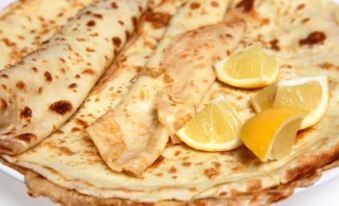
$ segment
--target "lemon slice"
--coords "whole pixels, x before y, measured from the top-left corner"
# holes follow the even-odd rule
[[[319,122],[324,115],[328,106],[329,96],[328,80],[326,76],[321,76],[319,77],[307,77],[283,81],[275,85],[270,86],[264,89],[251,98],[251,102],[256,112],[259,112],[271,107],[288,107],[297,108],[306,112],[307,114],[301,125],[301,129],[304,129],[314,125]]]
[[[237,112],[224,98],[217,98],[219,99],[207,105],[181,129],[177,131],[176,135],[185,143],[191,147],[199,150],[208,151],[221,151],[230,150],[239,147],[242,143],[238,136],[242,124]]]
[[[257,114],[246,122],[241,129],[240,137],[246,147],[248,148],[262,161],[272,160],[279,159],[289,154],[291,150],[295,140],[296,134],[300,127],[302,121],[305,115],[297,109],[293,108],[271,108]]]
[[[267,54],[265,52],[259,45],[255,45],[250,47],[246,50],[242,52],[233,55],[219,62],[215,66],[216,74],[218,79],[223,82],[232,86],[242,88],[256,88],[264,86],[271,84],[276,81],[279,72],[278,65],[274,57]]]

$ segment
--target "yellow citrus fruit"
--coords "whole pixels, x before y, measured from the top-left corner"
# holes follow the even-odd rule
[[[250,47],[244,51],[233,55],[219,62],[215,66],[216,74],[218,79],[223,82],[232,86],[242,88],[256,88],[268,85],[273,83],[276,81],[279,72],[278,65],[274,57],[269,55],[258,45],[255,45]]]
[[[322,76],[318,77],[307,77],[283,81],[278,83],[277,85],[272,85],[267,87],[255,95],[251,98],[251,102],[256,112],[260,112],[268,108],[275,107],[288,107],[297,108],[303,111],[307,114],[301,125],[301,129],[305,129],[318,123],[325,113],[328,105],[329,98],[329,94],[328,81],[326,76]]]
[[[247,121],[245,123],[241,128],[240,137],[245,146],[249,149],[262,161],[272,160],[282,158],[290,153],[295,140],[296,134],[300,127],[302,121],[304,117],[304,113],[300,112],[300,110],[293,108],[271,108],[259,113]]]
[[[177,131],[176,135],[185,143],[191,147],[199,150],[208,151],[221,151],[230,150],[238,147],[242,144],[238,136],[240,128],[242,124],[237,112],[224,98],[219,98],[218,100],[211,103],[207,105],[181,129]]]

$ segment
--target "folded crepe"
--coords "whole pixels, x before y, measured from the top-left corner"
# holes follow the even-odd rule
[[[104,98],[110,98],[116,105],[123,96],[118,88],[124,82],[122,78],[117,79],[112,91],[117,91],[109,96],[92,95],[70,122],[39,145],[20,155],[3,157],[24,172],[30,195],[36,196],[46,196],[66,206],[81,206],[136,205],[140,204],[151,205],[267,205],[291,195],[296,187],[307,186],[315,182],[323,170],[338,165],[339,153],[338,119],[339,89],[339,23],[337,16],[339,9],[331,0],[257,0],[252,4],[243,4],[250,1],[232,2],[231,12],[240,12],[247,22],[246,33],[240,43],[240,48],[255,43],[259,43],[277,56],[279,63],[281,79],[310,74],[328,74],[330,81],[330,103],[325,117],[314,127],[299,133],[291,154],[283,159],[262,163],[248,150],[243,147],[227,152],[201,152],[191,149],[184,145],[168,145],[156,162],[145,170],[140,179],[121,173],[112,172],[102,159],[95,146],[82,129],[71,133],[72,128],[81,128],[82,120],[95,121],[110,107],[100,102],[105,102]],[[207,92],[201,104],[206,104],[215,96],[223,92],[242,115],[254,115],[246,100],[256,91],[244,91],[215,82]],[[320,39],[313,33],[322,34]]]
[[[153,54],[156,48],[158,43],[162,38],[173,15],[177,13],[178,10],[186,0],[160,0],[154,1],[150,1],[149,9],[144,13],[141,19],[138,23],[137,32],[127,43],[124,50],[119,54],[115,62],[105,73],[96,87],[93,88],[94,93],[99,93],[107,87],[109,87],[110,83],[114,83],[118,77],[123,77],[122,83],[119,87],[122,95],[125,94],[129,87],[132,80]],[[109,95],[116,96],[115,91],[111,91]]]
[[[133,30],[140,15],[145,9],[147,1],[143,0],[134,1],[130,0],[126,1],[122,0],[116,1],[97,1],[83,10],[35,52],[27,56],[19,63],[7,69],[0,71],[0,82],[2,86],[0,96],[0,153],[17,154],[23,152],[40,142],[57,129],[76,111],[105,69],[113,60],[123,46],[129,35]]]
[[[29,0],[30,1],[17,1],[12,4],[0,12],[0,70],[10,66],[19,61],[24,56],[35,50],[40,46],[42,42],[46,40],[51,36],[63,25],[81,9],[93,0]]]
[[[155,52],[146,65],[146,69],[140,74],[131,88],[116,108],[107,113],[92,125],[87,128],[87,132],[97,147],[99,152],[108,166],[113,170],[119,172],[126,171],[138,176],[150,165],[158,158],[163,151],[168,141],[168,134],[167,130],[159,126],[155,108],[155,99],[158,92],[164,85],[166,81],[166,76],[161,74],[162,68],[168,66],[164,56],[165,50],[167,46],[170,54],[172,52],[170,43],[177,35],[204,25],[212,24],[220,22],[224,17],[227,6],[227,1],[213,1],[219,6],[214,6],[208,1],[202,1],[193,0],[187,2],[170,22],[169,27]]]
[[[164,74],[168,80],[166,85],[159,93],[157,101],[157,115],[160,122],[169,132],[171,136],[189,120],[194,116],[207,91],[215,81],[216,77],[213,70],[213,66],[216,62],[226,58],[238,45],[243,36],[246,24],[242,21],[237,21],[207,26],[187,33],[178,37],[166,51],[163,62]]]
[[[160,5],[154,9],[145,13],[142,18],[138,32],[134,39],[129,42],[125,50],[119,55],[115,64],[109,70],[113,74],[106,73],[97,87],[95,87],[93,92],[102,99],[99,103],[101,112],[106,112],[110,108],[102,105],[102,101],[107,101],[107,105],[116,106],[119,101],[126,93],[135,80],[134,79],[155,51],[156,46],[163,37],[172,16],[176,14],[178,10],[184,2],[183,0],[177,0],[173,1],[165,1]],[[120,139],[111,139],[111,134],[118,134],[120,127],[104,115],[100,118],[91,126],[87,128],[87,132],[91,136],[94,143],[99,150],[102,157],[106,162],[111,162],[119,156],[122,151],[126,149],[126,143]],[[117,95],[117,91],[109,88],[118,87],[119,95]],[[91,94],[88,100],[92,99]],[[88,123],[93,123],[93,121],[89,121]]]

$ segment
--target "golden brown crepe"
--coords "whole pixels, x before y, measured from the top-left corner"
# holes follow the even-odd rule
[[[213,69],[213,65],[217,62],[227,57],[238,45],[245,31],[245,22],[241,21],[233,21],[224,23],[206,26],[189,32],[176,38],[169,48],[167,49],[162,62],[162,66],[164,69],[164,74],[168,80],[166,86],[160,91],[156,102],[158,119],[161,123],[169,132],[171,136],[190,119],[194,116],[203,98],[210,87],[215,82],[216,78]]]
[[[31,194],[47,196],[56,201],[68,206],[136,205],[143,203],[147,205],[265,205],[279,200],[292,194],[295,187],[307,186],[313,184],[325,167],[339,158],[338,114],[339,94],[339,23],[337,17],[339,9],[331,0],[262,0],[250,1],[244,0],[232,3],[233,7],[228,12],[245,19],[247,23],[247,30],[236,51],[254,43],[258,43],[266,48],[278,58],[280,69],[280,80],[295,76],[328,74],[330,81],[330,103],[325,117],[314,127],[299,133],[291,154],[279,160],[261,163],[245,146],[229,152],[200,152],[183,145],[167,145],[160,158],[138,178],[122,173],[112,172],[101,158],[95,146],[87,136],[82,126],[84,121],[90,124],[109,110],[109,106],[103,99],[110,98],[111,105],[117,105],[123,95],[118,88],[125,80],[120,76],[109,84],[115,84],[109,97],[99,93],[92,96],[75,116],[74,119],[36,147],[20,155],[12,157],[5,156],[6,160],[22,168],[26,168],[29,172],[24,172]],[[223,93],[244,117],[249,117],[254,113],[248,103],[248,98],[257,91],[247,91],[230,87],[215,81],[205,95],[202,105],[208,103],[215,96]],[[95,97],[99,98],[96,103]]]
[[[118,68],[120,72],[116,72],[114,75],[106,74],[109,78],[105,78],[101,81],[102,87],[99,86],[99,91],[95,88],[96,95],[101,97],[107,92],[107,96],[112,95],[114,99],[112,102],[114,107],[114,103],[119,99],[116,95],[116,91],[107,90],[121,79],[125,83],[119,86],[119,90],[121,94],[125,94],[133,81],[132,80],[146,63],[155,51],[156,46],[164,34],[171,18],[178,10],[184,2],[183,0],[176,0],[174,1],[165,1],[153,10],[145,13],[140,24],[141,25],[135,39],[131,41],[127,47],[119,56],[117,61],[110,70],[114,72]],[[110,165],[110,162],[117,158],[126,147],[126,144],[120,138],[114,139],[110,138],[112,133],[118,135],[118,127],[112,119],[104,116],[100,118],[86,130],[99,150],[104,161]],[[104,98],[106,102],[110,100],[105,98]]]
[[[0,82],[1,86],[0,101],[0,153],[13,154],[21,153],[37,144],[57,129],[76,111],[105,69],[113,60],[128,38],[128,34],[133,32],[137,20],[146,7],[147,0],[112,1],[98,1],[90,5],[82,11],[59,31],[48,40],[36,51],[22,59],[22,61],[7,69],[0,71]]]
[[[40,46],[42,42],[46,40],[51,36],[63,25],[81,9],[93,0],[28,0],[30,1],[17,1],[12,4],[0,12],[0,70],[10,66],[20,60],[24,56],[35,50]]]
[[[298,187],[307,187],[315,183],[319,178],[324,170],[330,169],[339,165],[339,161],[335,161],[328,165],[322,167],[323,159],[313,166],[319,168],[315,170],[309,170],[288,183],[279,185],[268,189],[244,193],[234,193],[233,196],[228,198],[204,199],[193,200],[189,202],[185,201],[165,201],[154,203],[143,203],[141,205],[164,206],[174,206],[189,205],[193,206],[210,205],[228,205],[232,206],[247,205],[261,205],[265,206],[285,198],[293,194],[294,189]],[[60,203],[66,206],[74,206],[83,205],[98,206],[105,205],[109,206],[114,205],[140,205],[141,203],[136,203],[125,199],[111,198],[101,198],[93,196],[84,195],[57,185],[47,180],[43,177],[34,172],[22,169],[23,168],[16,168],[25,174],[29,194],[34,197],[47,196],[52,200]],[[53,191],[53,193],[47,192],[49,191]]]
[[[220,22],[224,17],[228,2],[223,0],[213,1],[218,4],[218,7],[213,7],[209,1],[204,1],[190,0],[178,12],[178,13],[171,21],[163,39],[160,42],[155,52],[146,65],[146,69],[138,77],[136,81],[122,100],[114,109],[103,116],[100,121],[95,123],[87,129],[91,138],[97,146],[100,141],[99,152],[107,164],[112,170],[120,172],[124,170],[139,176],[143,171],[157,159],[163,151],[168,141],[168,132],[163,128],[159,126],[159,122],[156,115],[155,99],[158,92],[165,84],[167,77],[161,74],[162,67],[169,65],[166,61],[165,52],[172,53],[164,50],[167,46],[171,47],[171,41],[176,41],[174,37],[187,31],[206,25]],[[106,133],[100,136],[97,130],[103,130],[102,123],[106,124],[110,123],[108,130],[100,134]],[[118,151],[114,150],[109,151],[109,146],[117,145]],[[195,4],[199,5],[197,8]]]

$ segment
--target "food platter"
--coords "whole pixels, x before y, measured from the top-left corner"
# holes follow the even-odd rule
[[[325,185],[330,181],[333,180],[339,176],[339,170],[338,168],[334,168],[336,169],[333,169],[326,171],[323,172],[322,176],[313,186],[306,189],[300,188],[296,188],[295,193],[299,195],[306,194],[308,193],[304,191],[308,191],[312,189],[313,188],[321,187]],[[50,172],[48,170],[44,170],[43,167],[41,170],[33,164],[30,165],[30,158],[28,154],[28,160],[25,160],[25,155],[23,155],[23,162],[19,162],[22,160],[16,160],[15,158],[11,158],[10,156],[4,158],[9,162],[18,164],[20,166],[27,167],[31,169],[33,168],[33,171],[39,171],[46,174],[50,173],[53,180],[54,171]],[[0,170],[2,172],[6,174],[14,179],[18,180],[19,182],[23,182],[24,178],[21,174],[10,168],[3,165],[1,165]],[[113,171],[117,172],[121,172],[121,171],[126,169],[126,171],[130,172],[133,174],[137,176],[141,175],[142,173],[155,159],[150,162],[146,164],[144,168],[136,170],[129,170],[125,168],[118,168],[117,165],[108,165]],[[100,153],[102,152],[101,149],[105,150],[105,145],[99,145],[100,143],[100,140],[98,140],[99,142],[95,142],[97,141],[96,139],[92,139],[98,147],[98,149]],[[52,161],[48,159],[46,163],[43,162],[45,161],[38,156],[38,157],[31,156],[33,157],[33,161],[42,162],[42,164],[49,164],[48,161]],[[119,39],[112,39],[115,46],[118,47],[119,47],[121,43],[121,39],[117,38]],[[204,32],[204,28],[199,31],[200,33],[206,32],[208,35],[209,29],[213,30],[213,26],[209,27],[206,27]],[[18,147],[13,149],[16,150],[19,152],[22,151],[23,148],[27,146],[25,145],[18,145]],[[59,108],[56,108],[56,112],[63,113],[65,108],[68,110],[69,108],[68,104],[67,106],[63,106],[62,112]],[[301,48],[306,41],[310,41],[311,37],[308,39],[300,40],[299,43],[301,46]],[[3,1],[5,2],[1,2],[0,8],[11,2],[12,1]],[[68,153],[73,156],[74,152],[67,150],[66,151],[64,147],[62,152]],[[90,134],[91,137],[92,135],[92,134],[97,135],[96,133],[100,130],[94,130],[94,133],[91,134],[91,130],[87,130],[88,134]],[[88,21],[87,26],[89,26],[91,27],[95,25],[95,22]],[[153,201],[155,200],[149,199],[148,198],[148,197],[143,196],[144,200],[143,198],[142,201]],[[228,26],[231,28],[236,27],[236,28],[240,28],[240,27],[232,25],[233,23],[233,22],[227,25]],[[51,81],[51,77],[45,74],[45,77],[46,81]],[[203,196],[200,197],[208,197],[209,193],[208,191],[206,194],[198,194]],[[194,35],[195,37],[195,33],[191,33],[187,32],[187,36],[192,35],[192,39]],[[175,173],[176,171],[175,167],[174,169],[170,170],[169,169],[169,173]],[[93,52],[93,49],[91,48],[86,48],[87,52]],[[240,30],[229,30],[229,32],[240,32],[241,28]],[[136,192],[134,198],[138,200],[139,197],[137,193]],[[96,18],[102,19],[102,16],[100,15],[95,15]],[[317,38],[320,38],[320,40],[320,41],[324,41],[322,40],[321,39],[321,33],[320,36],[317,32]],[[87,194],[91,193],[91,191],[82,190],[86,192],[82,193],[84,194],[88,193]],[[119,198],[123,198],[126,197],[122,194],[125,192],[121,192],[122,196],[119,196]],[[196,5],[192,4],[190,9],[194,9]],[[109,162],[106,158],[105,160],[105,156],[101,155],[104,160],[108,162]],[[218,168],[220,167],[220,163],[219,162],[219,167],[218,164],[215,164],[217,169]],[[177,177],[174,175],[172,175],[172,178],[176,179]],[[87,124],[80,121],[77,122],[81,122],[78,124]],[[141,11],[143,7],[139,7],[139,11]],[[189,151],[185,146],[183,150],[185,150]],[[184,39],[185,39],[183,34],[182,39],[180,39],[177,41]],[[117,6],[112,4],[112,7],[114,8]],[[206,177],[211,178],[208,173]],[[215,175],[212,170],[212,177]],[[147,147],[144,149],[155,149],[153,148],[147,148]],[[323,166],[325,165],[317,165],[317,167]],[[182,198],[187,200],[187,197],[182,197]],[[292,173],[292,181],[294,177],[295,178]],[[106,194],[108,197],[110,193],[106,193]],[[160,159],[164,157],[158,156],[156,156],[159,157]],[[178,196],[179,200],[181,198],[180,195]],[[160,131],[159,135],[161,136],[162,134]],[[148,157],[144,159],[150,158],[154,158],[152,157]],[[30,115],[31,112],[25,112],[28,113]],[[30,136],[29,134],[29,139],[30,139],[32,135]],[[139,158],[137,157],[132,157],[137,159]],[[54,179],[54,181],[59,181],[56,179]],[[261,187],[261,183],[260,182],[259,187]],[[27,138],[26,135],[25,137],[21,137],[23,138]],[[107,169],[108,168],[105,168],[105,173]],[[278,169],[279,169],[278,165],[276,165]],[[213,6],[214,4],[212,3],[211,5]],[[274,45],[272,44],[273,45],[272,48],[274,48]],[[165,135],[165,137],[167,133],[166,131]],[[135,181],[133,180],[131,180],[131,182]],[[68,185],[70,184],[68,183],[65,184]],[[168,195],[171,195],[169,192]],[[231,37],[234,35],[230,35]],[[166,152],[165,156],[166,158],[166,154],[167,154]],[[292,186],[293,188],[296,186]],[[136,189],[138,188],[134,188],[132,189]],[[119,192],[116,194],[120,194]],[[281,203],[282,205],[285,203]],[[66,113],[69,111],[64,112]],[[34,134],[33,137],[35,138]],[[56,169],[58,166],[57,164]],[[132,183],[132,185],[135,184],[133,183]],[[200,6],[196,7],[199,8],[199,7]],[[188,28],[187,28],[188,30],[190,29]],[[280,48],[276,49],[279,50],[279,49]],[[91,73],[93,73],[92,70]],[[161,159],[160,163],[162,161]],[[313,163],[316,164],[316,163],[317,162]],[[191,163],[188,164],[191,165]],[[66,172],[68,171],[66,170],[65,170]],[[299,183],[295,184],[298,185],[298,184]],[[66,186],[67,189],[68,186]],[[213,190],[210,191],[213,192]],[[149,75],[151,74],[146,74]],[[174,76],[176,75],[175,73]],[[168,134],[167,137],[169,136]],[[42,180],[45,181],[47,180]],[[60,183],[63,184],[65,183]],[[35,161],[34,159],[35,157]]]

